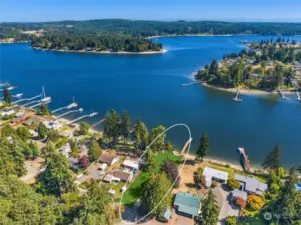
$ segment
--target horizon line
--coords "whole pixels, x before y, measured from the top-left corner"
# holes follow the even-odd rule
[[[65,22],[69,22],[67,21],[74,22],[92,21],[95,20],[118,20],[139,21],[143,21],[170,22],[181,22],[179,21],[186,22],[217,22],[238,23],[301,23],[301,18],[299,19],[246,19],[233,18],[227,19],[141,19],[119,18],[97,18],[91,19],[93,18],[89,19],[70,19],[54,20],[24,21],[0,21],[0,24],[5,23],[46,23]]]

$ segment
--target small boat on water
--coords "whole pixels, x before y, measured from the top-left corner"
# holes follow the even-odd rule
[[[233,97],[233,101],[238,102],[242,102],[242,99],[239,98],[239,95],[240,89],[238,89],[234,98]]]
[[[47,97],[45,91],[44,86],[42,87],[41,102],[47,102],[51,101],[51,97]]]
[[[245,40],[241,40],[240,43],[243,44],[247,44],[249,42]]]

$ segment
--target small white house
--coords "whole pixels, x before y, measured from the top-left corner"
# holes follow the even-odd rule
[[[128,168],[138,170],[139,168],[139,166],[138,161],[126,159],[126,161],[125,159],[122,165],[126,168]]]
[[[218,170],[210,168],[211,167],[205,167],[205,168],[202,175],[205,176],[206,184],[207,187],[210,187],[212,183],[212,180],[214,180],[222,182],[227,182],[228,178],[228,173],[223,171]]]

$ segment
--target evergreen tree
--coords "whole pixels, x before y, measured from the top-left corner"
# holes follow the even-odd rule
[[[69,164],[66,158],[61,154],[57,152],[52,152],[48,157],[46,161],[46,169],[40,174],[38,178],[37,189],[43,194],[52,194],[58,196],[59,196],[64,193],[69,192],[74,190],[74,185],[72,176],[69,170]]]
[[[104,135],[109,138],[112,138],[114,143],[116,143],[116,141],[120,133],[119,121],[119,117],[116,111],[115,110],[111,110],[109,114],[108,112],[105,118],[104,127]]]
[[[147,129],[144,123],[138,118],[137,117],[136,123],[134,127],[133,138],[134,139],[136,143],[135,142],[136,149],[143,150],[147,147],[148,143],[148,134]]]
[[[130,134],[130,119],[128,115],[125,111],[123,111],[121,119],[120,128],[120,133],[123,137],[124,139],[124,143],[125,145],[126,141],[128,138]]]
[[[159,136],[165,129],[165,127],[161,125],[160,126],[153,128],[149,134],[148,139],[149,139],[148,144],[150,145],[152,143],[151,147],[155,152],[164,151],[165,144],[165,140],[166,134],[164,133],[160,136]],[[153,141],[156,139],[156,140],[154,143]]]
[[[9,105],[11,102],[11,101],[13,98],[11,94],[9,89],[8,88],[4,88],[3,95],[4,101],[8,103]]]
[[[201,223],[198,224],[206,225],[210,225],[217,224],[218,221],[219,209],[216,199],[216,198],[212,190],[213,189],[210,189],[206,197],[206,198],[203,199],[201,205],[202,205],[201,210],[200,216],[201,218]]]
[[[156,168],[155,156],[152,150],[150,149],[148,149],[145,154],[144,157],[144,164],[148,167],[146,168],[150,171],[154,171]]]
[[[203,159],[207,154],[209,151],[209,142],[206,132],[204,132],[200,140],[200,144],[196,152],[196,159],[201,159],[202,162],[203,160]]]
[[[99,157],[101,155],[102,151],[97,141],[96,140],[92,140],[90,144],[90,147],[88,151],[89,161],[92,162],[96,161]]]
[[[276,201],[272,202],[271,207],[275,220],[279,220],[279,224],[296,224],[294,223],[301,219],[299,214],[298,216],[298,212],[299,208],[298,201],[298,194],[296,189],[297,177],[293,174],[293,170],[291,170],[291,173],[288,178],[285,182],[283,187],[281,188],[280,193]]]
[[[141,198],[142,200],[143,205],[147,211],[147,212],[151,212],[154,208],[156,209],[150,214],[154,215],[159,215],[162,211],[169,207],[171,203],[171,194],[167,193],[171,186],[171,184],[167,177],[165,173],[162,173],[157,175],[153,174],[150,177],[146,182],[144,186]],[[158,206],[157,208],[154,207]]]
[[[262,167],[265,169],[277,169],[281,167],[280,158],[280,149],[278,145],[276,145],[271,152],[269,152],[264,161],[262,164]]]

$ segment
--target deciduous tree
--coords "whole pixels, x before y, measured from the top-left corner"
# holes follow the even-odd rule
[[[97,141],[96,140],[92,140],[90,144],[89,151],[88,149],[88,154],[90,162],[92,162],[96,161],[99,157],[101,155],[102,151]]]
[[[178,188],[180,182],[180,178],[179,174],[178,167],[175,162],[167,160],[168,161],[165,161],[161,167],[161,171],[165,173],[171,184],[175,183],[174,184],[173,188]]]

